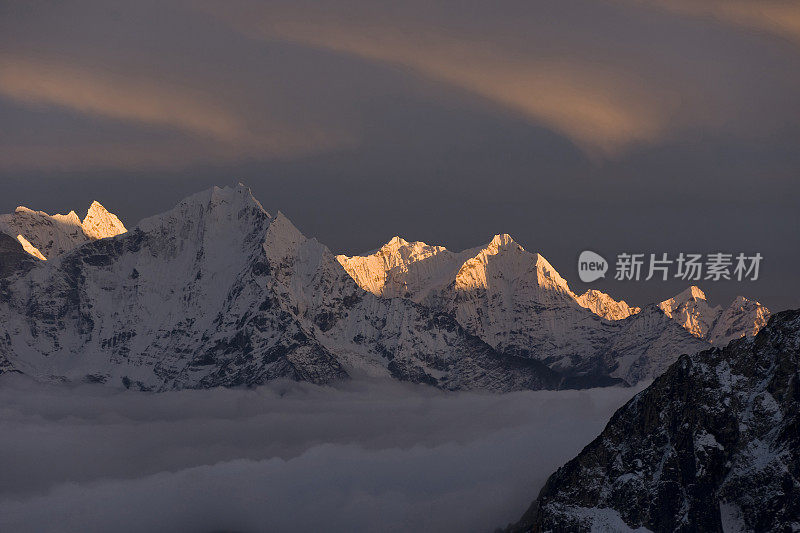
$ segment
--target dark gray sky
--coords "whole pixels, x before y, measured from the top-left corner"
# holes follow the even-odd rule
[[[0,211],[7,212],[20,204],[50,212],[84,211],[95,198],[132,226],[143,217],[163,211],[184,196],[213,184],[246,183],[269,211],[283,210],[305,234],[317,237],[335,252],[356,253],[375,248],[397,234],[458,250],[487,242],[496,233],[507,232],[530,251],[539,251],[580,291],[575,262],[581,249],[593,249],[612,259],[618,252],[759,252],[765,257],[759,282],[699,282],[713,302],[725,304],[739,293],[778,309],[800,306],[800,201],[800,4],[793,0],[575,0],[491,2],[239,2],[144,2],[0,2]],[[666,298],[685,287],[686,282],[615,282],[609,279],[592,285],[637,305]]]

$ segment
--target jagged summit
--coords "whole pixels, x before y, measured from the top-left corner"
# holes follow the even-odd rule
[[[361,256],[337,256],[338,260],[361,287],[377,295],[387,297],[405,296],[420,302],[433,293],[443,290],[447,285],[454,283],[458,290],[465,291],[488,288],[492,280],[527,280],[542,289],[556,291],[578,301],[578,297],[572,293],[567,282],[542,254],[528,252],[506,232],[494,236],[486,245],[457,252],[451,252],[442,246],[430,245],[420,241],[410,242],[397,235],[372,254]],[[607,305],[619,304],[606,295]],[[596,312],[594,308],[579,302],[581,306]],[[597,313],[605,318],[614,319],[609,316]]]
[[[395,236],[380,248],[372,255],[380,255],[388,266],[398,266],[401,261],[419,260],[441,252],[448,252],[443,246],[433,246],[421,241],[408,241],[399,236]]]
[[[493,281],[520,282],[524,279],[529,280],[522,285],[534,282],[540,288],[546,290],[555,290],[574,297],[566,281],[541,254],[528,252],[507,234],[498,234],[491,240],[489,244],[481,249],[464,263],[457,273],[455,283],[459,290],[487,289]]]
[[[114,236],[125,232],[126,228],[118,218],[109,212],[98,202],[94,200],[87,211],[87,215],[82,222],[74,210],[66,214],[51,215],[19,205],[12,214],[0,215],[0,231],[17,239],[28,253],[39,259],[49,259],[60,255],[90,241]]]
[[[404,246],[408,246],[409,242],[399,236],[395,236],[391,239],[383,246],[391,249],[398,248]]]
[[[708,300],[705,294],[697,285],[692,285],[671,299],[674,302],[679,305],[688,301],[693,300]]]
[[[761,327],[765,325],[770,313],[768,309],[757,301],[753,301],[738,295],[728,307],[712,306],[708,301],[705,293],[698,286],[691,286],[679,294],[659,304],[660,309],[668,316],[677,322],[695,337],[702,338],[715,345],[723,345],[736,338],[755,335]]]
[[[374,253],[363,256],[351,256],[339,255],[336,259],[362,288],[378,296],[391,297],[406,296],[417,301],[424,296],[434,287],[444,283],[463,261],[463,252],[459,254],[448,251],[445,247],[429,245],[421,241],[410,242],[396,235]]]
[[[81,223],[83,231],[90,239],[98,239],[125,233],[127,230],[124,225],[117,216],[108,211],[97,201],[93,201],[88,210],[86,215]]]
[[[501,234],[497,234],[493,237],[488,246],[491,247],[503,247],[512,245],[516,244],[521,250],[523,248],[516,243],[512,237],[506,233]]]
[[[53,219],[59,222],[66,224],[74,225],[78,226],[81,225],[81,221],[77,214],[73,209],[68,214],[64,215],[60,214],[56,214],[52,216]],[[38,212],[40,214],[46,215],[46,213]]]
[[[154,225],[162,224],[166,221],[177,217],[182,219],[211,216],[209,221],[236,223],[242,210],[248,208],[264,214],[269,219],[273,218],[254,196],[249,188],[240,183],[235,186],[229,186],[221,187],[215,186],[193,194],[183,199],[174,207],[166,212],[143,219],[138,227],[145,230]]]
[[[704,292],[695,286],[691,286],[674,297],[664,301],[659,304],[664,313],[675,320],[694,336],[701,338],[706,338],[722,310],[720,306],[713,307],[707,302]]]

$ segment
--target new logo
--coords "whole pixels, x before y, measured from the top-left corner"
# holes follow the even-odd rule
[[[578,272],[580,280],[585,283],[588,283],[604,277],[608,269],[608,262],[600,255],[592,251],[587,250],[580,253],[578,261]]]

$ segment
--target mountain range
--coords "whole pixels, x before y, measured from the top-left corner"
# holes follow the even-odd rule
[[[544,257],[527,251],[506,234],[497,235],[485,246],[460,252],[395,237],[375,253],[356,257],[334,256],[325,246],[302,235],[283,214],[269,215],[245,186],[213,188],[188,197],[168,212],[144,220],[128,232],[120,220],[94,201],[82,222],[75,213],[52,216],[22,207],[0,219],[0,370],[21,372],[42,380],[103,382],[150,390],[259,384],[278,377],[324,383],[361,375],[388,377],[453,389],[511,390],[594,386],[653,379],[684,353],[694,353],[726,340],[756,334],[770,314],[762,304],[739,297],[728,308],[711,307],[696,286],[663,303],[636,308],[596,290],[577,295]]]
[[[500,351],[539,360],[558,372],[586,376],[610,376],[631,383],[657,376],[673,362],[676,354],[693,352],[743,336],[753,336],[766,322],[770,311],[759,303],[740,296],[727,308],[711,307],[701,289],[693,286],[671,299],[642,308],[631,306],[597,290],[589,290],[579,296],[570,289],[568,283],[541,254],[528,252],[506,233],[494,237],[487,245],[459,252],[452,252],[442,247],[395,237],[372,254],[350,257],[341,255],[336,258],[363,289],[383,297],[402,297],[455,316],[464,327]]]

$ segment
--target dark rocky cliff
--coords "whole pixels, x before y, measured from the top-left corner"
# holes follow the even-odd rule
[[[511,531],[615,531],[642,527],[656,532],[677,531],[800,531],[800,310],[777,313],[755,338],[733,341],[723,349],[715,348],[690,356],[682,356],[667,372],[615,413],[602,434],[548,479],[535,502]]]

